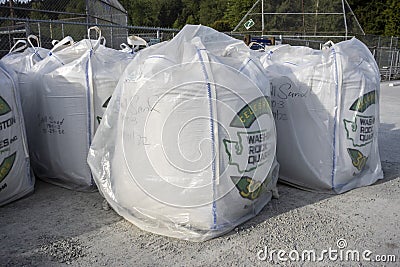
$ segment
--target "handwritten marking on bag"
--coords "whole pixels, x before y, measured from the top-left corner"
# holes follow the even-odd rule
[[[303,88],[297,88],[290,79],[286,77],[282,77],[281,79],[275,79],[270,83],[271,91],[271,105],[275,121],[284,121],[288,120],[288,118],[286,111],[287,100],[293,100],[305,98],[309,96],[311,89],[309,88],[301,89]]]
[[[61,135],[65,134],[65,131],[63,126],[65,118],[57,119],[56,119],[52,116],[48,116],[46,115],[42,116],[38,115],[39,121],[39,127],[41,128],[41,132],[44,134],[55,135]]]
[[[308,96],[310,91],[309,87],[302,91],[301,88],[296,88],[292,85],[291,81],[287,78],[285,79],[289,80],[289,81],[278,84],[279,83],[271,83],[271,97],[283,100],[299,98],[304,98]]]
[[[274,110],[276,111],[273,111],[273,115],[275,120],[278,121],[284,121],[288,120],[287,115],[286,113],[281,113],[283,112],[278,109]]]
[[[143,113],[147,113],[151,111],[158,111],[154,109],[155,105],[160,99],[160,95],[152,95],[148,97],[140,102],[138,101],[141,100],[138,95],[135,95],[132,100],[132,103],[135,103],[135,107],[133,110],[132,114],[135,115],[139,115]]]

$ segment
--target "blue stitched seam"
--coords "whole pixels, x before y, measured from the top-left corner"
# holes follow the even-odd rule
[[[213,113],[212,106],[211,87],[208,76],[204,63],[204,61],[201,55],[200,51],[206,49],[201,49],[197,48],[197,52],[202,66],[203,73],[205,77],[207,86],[207,93],[209,101],[210,119],[211,134],[212,146],[212,157],[214,157],[215,153],[215,139],[214,132]],[[215,186],[216,176],[216,171],[215,160],[214,158],[212,164],[213,186],[213,202],[212,206],[213,220],[213,225],[212,229],[217,229],[217,225],[216,204],[215,200],[216,190]]]

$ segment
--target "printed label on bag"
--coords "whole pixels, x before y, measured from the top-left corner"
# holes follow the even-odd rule
[[[254,171],[268,162],[271,163],[271,158],[275,157],[271,153],[271,136],[270,129],[265,129],[265,124],[258,124],[258,117],[265,114],[269,114],[271,120],[273,119],[268,97],[263,96],[255,99],[241,109],[235,116],[229,126],[240,129],[234,134],[233,140],[223,139],[223,143],[228,159],[228,164],[236,169],[238,176],[231,176],[231,180],[235,185],[242,197],[251,200],[255,200],[259,196],[263,180],[268,173],[268,168],[261,179],[255,179],[250,173]],[[261,129],[251,131],[251,128],[256,129]]]
[[[352,160],[352,165],[358,169],[358,171],[361,171],[364,167],[368,158],[363,155],[361,151],[354,149],[348,148],[347,150]]]
[[[0,116],[1,116],[5,115],[11,112],[12,110],[10,106],[4,98],[0,96]],[[12,118],[4,119],[0,120],[0,131],[6,130],[7,129],[14,125],[16,122],[16,121],[15,117],[10,117]]]
[[[244,198],[246,198],[250,200],[254,200],[258,198],[260,194],[262,188],[261,186],[262,184],[260,182],[256,181],[249,177],[245,176],[241,177],[235,176],[231,176],[231,178],[236,187],[239,191],[239,194]]]
[[[11,110],[11,109],[7,102],[0,96],[0,116],[4,115],[12,111]]]
[[[257,119],[261,115],[270,113],[271,111],[268,98],[263,96],[264,97],[261,97],[257,98],[246,105],[239,111],[230,124],[231,127],[242,128],[249,128]]]
[[[353,166],[360,172],[363,170],[367,163],[368,157],[363,154],[362,149],[373,142],[374,138],[374,134],[376,129],[376,120],[374,115],[370,115],[364,114],[361,115],[356,113],[363,113],[367,111],[372,105],[376,104],[376,90],[364,94],[355,100],[348,110],[356,112],[352,119],[343,119],[344,127],[346,134],[346,138],[350,141],[352,147],[348,147],[347,150]]]
[[[238,132],[238,141],[233,141],[225,139],[223,140],[225,148],[229,158],[229,164],[236,166],[239,173],[249,172],[255,169],[260,165],[264,164],[267,160],[268,155],[267,152],[267,145],[266,140],[269,139],[265,129],[261,131],[251,132]],[[242,157],[247,157],[247,161],[243,161]],[[231,147],[234,147],[233,151],[231,151]]]
[[[345,119],[344,118],[344,122],[346,133],[347,139],[352,141],[353,147],[361,147],[367,145],[373,141],[375,121],[375,116],[366,116],[356,115],[353,122]]]
[[[16,152],[13,153],[13,154],[5,158],[4,159],[0,165],[0,182],[2,182],[8,175],[14,164],[16,157]]]
[[[5,130],[9,128],[15,124],[16,123],[16,119],[13,117],[10,118],[2,121],[0,121],[0,131]]]
[[[355,111],[361,112],[362,113],[369,107],[376,102],[376,91],[372,91],[370,92],[369,92],[360,97],[351,105],[350,110]]]

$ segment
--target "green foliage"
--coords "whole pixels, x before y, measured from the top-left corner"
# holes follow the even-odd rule
[[[229,31],[235,27],[257,0],[134,0],[121,0],[122,5],[127,9],[131,24],[136,25],[182,28],[186,24],[201,24],[213,27],[218,30]],[[367,34],[392,35],[400,36],[400,0],[348,0],[362,27]],[[282,15],[284,16],[265,16],[265,29],[272,31],[278,31],[287,30],[289,24],[297,33],[308,32],[323,32],[327,34],[335,32],[339,28],[344,28],[343,18],[339,16],[304,16]],[[318,6],[316,0],[264,0],[265,12],[331,12],[336,12],[342,9],[342,1],[320,1]],[[254,17],[255,24],[260,25],[260,17]],[[261,12],[261,10],[253,10],[253,12]]]
[[[186,24],[200,24],[209,26],[221,31],[230,31],[235,27],[257,0],[131,0],[118,0],[128,12],[129,25],[182,28]],[[366,34],[372,34],[392,36],[400,36],[400,0],[347,0]],[[290,30],[300,34],[304,32],[311,33],[334,33],[339,27],[344,29],[343,20],[340,16],[309,16],[289,15],[271,16],[265,15],[265,30],[270,31],[281,31]],[[306,12],[310,13],[335,12],[340,11],[342,7],[342,2],[338,0],[264,0],[264,12]],[[40,0],[30,1],[14,0],[14,5],[20,7],[72,12],[85,14],[86,0]],[[67,19],[74,16],[68,15],[62,15],[32,11],[14,10],[14,17],[29,17],[33,19]],[[261,30],[255,28],[261,25],[261,17],[258,15],[251,17],[257,24],[251,30]],[[9,9],[0,9],[0,14],[5,17],[10,15]],[[260,13],[260,3],[253,12]],[[1,2],[0,6],[8,6],[10,2]],[[7,25],[5,20],[1,25]],[[241,31],[245,29],[242,25]],[[350,22],[352,26],[356,24]]]
[[[386,18],[386,22],[384,34],[388,36],[400,36],[400,1],[396,0],[390,0],[392,1],[388,1],[389,8],[385,10],[384,14]]]
[[[36,11],[32,11],[29,17],[33,19],[40,19],[45,20],[49,19],[47,14],[43,14],[42,12]],[[38,10],[44,9],[44,5],[43,1],[39,1],[37,2],[33,2],[32,5],[32,9],[40,9]]]
[[[371,34],[391,36],[400,36],[400,4],[399,0],[367,0],[369,1],[361,0],[348,0],[349,3],[357,17],[366,34]]]
[[[216,0],[205,0],[200,2],[199,17],[199,22],[200,24],[210,26],[215,22],[219,20],[223,19],[225,11],[227,7],[228,1],[226,0],[214,1]]]
[[[251,7],[252,7],[255,2],[254,0],[239,0],[235,1],[229,1],[225,14],[224,19],[228,21],[232,29],[235,27],[246,14]]]
[[[177,17],[173,25],[173,27],[177,28],[181,28],[186,24],[198,24],[199,22],[199,10],[200,6],[199,1],[185,0],[181,0],[182,7],[180,14]]]
[[[209,26],[211,27],[218,31],[222,32],[226,32],[231,31],[231,27],[229,21],[225,20],[218,20],[214,22]]]
[[[72,1],[69,1],[65,8],[65,11],[73,13],[79,13],[84,14],[86,9],[86,4],[85,0],[76,0]]]

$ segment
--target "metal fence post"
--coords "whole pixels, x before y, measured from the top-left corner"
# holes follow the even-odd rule
[[[379,67],[379,68],[383,67],[381,65],[381,57],[382,53],[381,42],[381,38],[379,35],[378,39],[377,52],[378,54],[376,60]],[[382,72],[381,74],[383,74],[383,69]]]
[[[391,36],[390,46],[389,50],[390,56],[390,62],[389,73],[389,77],[388,79],[390,82],[392,74],[393,60],[393,53],[392,49],[393,41],[393,36]]]
[[[89,27],[89,18],[90,14],[89,7],[89,0],[86,0],[85,2],[86,8],[85,6],[86,20],[86,29],[87,27],[86,31],[88,31]]]
[[[41,32],[40,23],[38,22],[37,24],[38,28],[38,32],[39,46],[41,46],[41,42],[42,44],[41,39]]]
[[[52,26],[51,19],[49,25],[50,34],[50,38],[53,40],[54,39],[53,36]]]
[[[8,31],[8,35],[9,39],[8,37],[9,41],[9,46],[8,50],[10,50],[12,46],[11,40],[10,27],[9,26],[7,27]]]
[[[394,63],[395,67],[395,75],[397,76],[399,73],[399,66],[400,68],[399,63],[399,50],[396,51],[395,61],[395,65]]]
[[[113,38],[114,40],[113,35],[113,29],[111,26],[110,31],[110,35],[111,43],[111,47],[114,47],[114,43]]]

